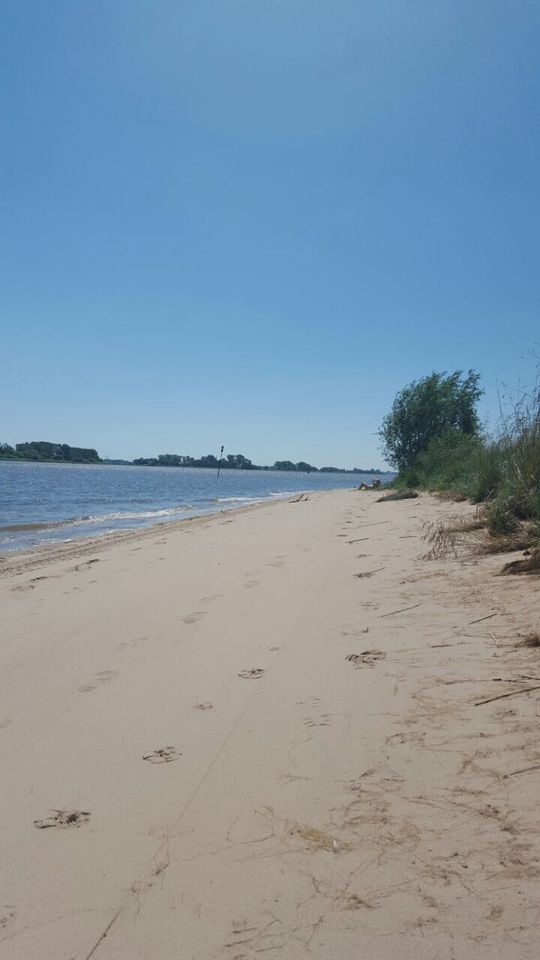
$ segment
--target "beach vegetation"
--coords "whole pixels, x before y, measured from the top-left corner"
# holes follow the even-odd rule
[[[468,499],[482,507],[481,521],[489,533],[481,548],[493,552],[533,548],[540,543],[540,376],[534,386],[530,391],[523,391],[504,408],[501,402],[500,420],[494,433],[490,435],[480,431],[476,411],[466,419],[468,430],[454,428],[434,436],[415,455],[411,452],[420,435],[425,438],[428,428],[415,432],[412,444],[401,443],[396,449],[402,465],[395,483],[396,488],[426,489],[456,500]],[[403,403],[416,392],[407,387],[398,397],[391,413],[383,425],[381,434],[392,442],[399,425],[413,423],[412,414],[407,420],[401,414]],[[475,404],[480,395],[476,374],[467,386],[467,396]],[[401,416],[395,422],[390,419],[396,410]],[[429,419],[429,407],[420,405]],[[459,390],[459,381],[454,380]]]

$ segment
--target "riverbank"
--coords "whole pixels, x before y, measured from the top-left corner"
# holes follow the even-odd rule
[[[538,703],[539,650],[522,642],[540,624],[540,599],[535,579],[500,578],[501,557],[425,560],[424,523],[473,512],[467,504],[442,504],[427,496],[394,503],[377,503],[377,494],[344,490],[312,493],[228,513],[70,544],[7,559],[0,569],[2,615],[0,740],[4,786],[0,880],[0,960],[158,960],[272,957],[354,960],[452,960],[533,960],[540,946],[536,916],[540,885]]]
[[[25,550],[37,545],[76,541],[125,530],[149,528],[160,524],[215,513],[247,504],[271,501],[303,491],[352,487],[373,479],[366,475],[274,472],[226,469],[218,477],[215,471],[199,468],[29,463],[0,463],[0,554]],[[381,479],[390,480],[393,474],[386,474]]]

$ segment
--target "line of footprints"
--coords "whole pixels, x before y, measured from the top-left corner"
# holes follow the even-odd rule
[[[89,821],[91,815],[89,811],[58,809],[53,809],[50,816],[42,819],[34,820],[34,826],[39,829],[47,829],[52,828],[69,829],[78,828]],[[169,745],[142,755],[142,759],[148,763],[157,764],[170,763],[179,759],[183,754],[173,746]],[[364,666],[373,667],[376,662],[385,658],[385,653],[379,650],[374,649],[351,654],[344,658],[358,668]],[[238,677],[245,680],[261,679],[266,672],[261,668],[249,668],[239,672]],[[201,711],[208,711],[213,709],[213,703],[204,702],[194,704],[194,709]],[[273,650],[280,649],[274,647]]]

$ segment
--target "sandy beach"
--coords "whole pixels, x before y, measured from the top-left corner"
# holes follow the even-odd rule
[[[2,796],[0,880],[0,959],[5,960],[282,960],[532,960],[540,954],[540,744],[540,651],[522,645],[523,637],[540,625],[540,597],[537,578],[500,577],[501,557],[478,557],[469,552],[426,560],[425,523],[474,512],[467,504],[441,503],[428,496],[397,503],[377,503],[377,494],[344,490],[318,493],[179,524],[4,557],[0,565],[1,622],[0,729]]]

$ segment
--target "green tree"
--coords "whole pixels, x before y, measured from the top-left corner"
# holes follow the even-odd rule
[[[290,461],[276,461],[274,464],[273,469],[279,471],[296,471],[296,464]]]
[[[379,434],[382,440],[382,448],[386,460],[400,471],[413,467],[418,456],[425,451],[433,440],[451,434],[475,435],[480,428],[476,405],[483,392],[479,386],[480,374],[470,369],[465,377],[460,370],[448,375],[444,373],[434,373],[410,384],[397,394],[390,412],[384,419]]]

